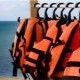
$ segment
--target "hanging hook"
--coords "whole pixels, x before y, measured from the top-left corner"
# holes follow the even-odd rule
[[[65,3],[60,3],[56,6],[59,7]]]
[[[56,5],[56,3],[51,3],[50,6],[52,9],[53,5]]]
[[[69,7],[70,4],[74,4],[75,3],[70,2],[66,4],[66,7]]]
[[[70,3],[67,3],[65,7],[62,9],[61,14],[61,18],[64,18],[64,15],[66,19],[67,17],[67,15],[65,13],[63,16],[63,12],[67,6],[68,8],[70,4],[74,4],[72,2],[68,2]]]
[[[73,8],[72,7],[68,14],[68,20],[71,21],[71,12],[75,9]],[[69,3],[69,5],[67,6],[68,8],[70,4],[75,4],[73,3]]]
[[[36,3],[35,2],[34,7],[38,7],[36,6],[41,4],[40,3]]]
[[[45,19],[48,19],[48,15],[47,14],[48,6],[45,11]],[[43,7],[44,9],[45,5],[48,5],[48,3],[43,3],[41,7]]]
[[[79,8],[79,6],[80,2],[79,2],[75,4],[75,8]],[[79,12],[79,22],[80,20],[80,10]],[[74,18],[75,18],[75,17],[74,16]]]
[[[53,19],[56,19],[57,14],[56,16],[55,14],[56,11],[60,6],[61,5],[65,3],[60,3],[56,6],[58,7],[54,9],[53,14]]]
[[[80,3],[80,2],[79,2],[75,4],[75,8],[78,8]]]
[[[67,16],[65,14],[63,17],[63,11],[64,11],[66,6],[62,8],[60,16],[60,19],[57,24],[57,25],[59,29],[60,25],[62,25],[66,23],[67,21]]]
[[[67,3],[66,6],[62,9],[61,14],[61,21],[64,23],[68,22],[67,21],[68,16],[65,14],[63,16],[63,12],[66,8],[67,6],[68,8],[70,4],[74,4],[71,2],[69,3]]]
[[[46,7],[44,6],[49,4],[47,3],[43,3],[41,7]]]
[[[65,6],[61,11],[61,15],[60,13],[61,18],[63,18],[63,11],[65,10]]]
[[[46,8],[45,13],[45,17],[46,19],[50,19],[48,16],[47,12],[49,8]],[[57,3],[53,3],[49,6],[52,7],[52,5],[55,5]]]
[[[72,20],[71,19],[71,13],[74,9],[74,7],[72,7],[69,12],[68,14],[67,21],[66,25],[69,25]],[[70,4],[75,4],[71,2],[70,2],[67,7],[69,7]]]
[[[79,6],[80,2],[79,2],[75,4],[75,8],[79,8]],[[79,12],[79,22],[80,20],[80,10]]]

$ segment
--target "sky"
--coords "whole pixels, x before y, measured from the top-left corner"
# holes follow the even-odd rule
[[[0,0],[0,21],[16,21],[18,17],[25,18],[29,18],[30,16],[30,6],[29,1],[31,0]],[[46,3],[58,2],[56,3],[63,2],[65,3],[70,2],[74,2],[75,3],[80,1],[80,0],[38,0],[39,4],[40,3],[48,2]],[[74,12],[76,16],[76,13],[75,13],[77,10],[73,12],[74,15]],[[60,10],[57,10],[57,12],[58,14]],[[68,10],[67,9],[67,11],[68,11]],[[65,12],[66,14],[66,11]]]
[[[22,18],[26,18],[30,16],[30,11],[27,10],[31,10],[29,8],[29,1],[27,0],[0,0],[0,21],[13,21],[18,20],[16,19],[20,16]]]

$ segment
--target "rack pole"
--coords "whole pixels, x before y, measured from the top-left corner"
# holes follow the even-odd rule
[[[37,8],[34,7],[34,4],[38,2],[37,0],[30,0],[30,16],[32,17],[36,17],[37,13]]]

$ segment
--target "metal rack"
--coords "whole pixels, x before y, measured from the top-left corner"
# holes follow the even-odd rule
[[[48,15],[48,11],[50,8],[54,8],[53,13],[50,13],[54,16],[51,18],[55,18],[58,17],[59,18],[64,16],[67,14],[64,14],[64,11],[68,8],[70,8],[69,13],[68,11],[67,15],[70,20],[71,18],[72,14],[71,16],[72,12],[76,9],[79,9],[80,8],[79,4],[80,6],[80,2],[74,3],[70,2],[65,4],[66,3],[51,3],[50,5],[47,3],[39,4],[41,3],[36,3],[37,0],[32,0],[34,1],[34,5],[32,2],[32,6],[31,9],[32,7],[31,13],[31,17],[36,17],[36,16],[40,18],[42,18],[40,15],[39,11],[41,10],[39,9],[45,8],[44,15],[43,19],[44,18],[50,18]],[[77,19],[79,20],[80,20],[80,11],[77,13],[79,16],[78,18],[76,18],[76,16],[75,15],[72,17]],[[60,12],[60,16],[57,14],[56,13],[57,10],[61,8],[62,10]],[[42,12],[42,14],[43,14],[43,13]]]

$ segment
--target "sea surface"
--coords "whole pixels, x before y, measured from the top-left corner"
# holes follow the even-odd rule
[[[13,41],[16,30],[18,26],[18,25],[17,21],[0,21],[0,76],[12,76],[12,71],[13,67],[11,61],[12,63],[12,59],[9,52],[9,48],[10,48]],[[19,75],[20,77],[20,73],[19,71]]]

